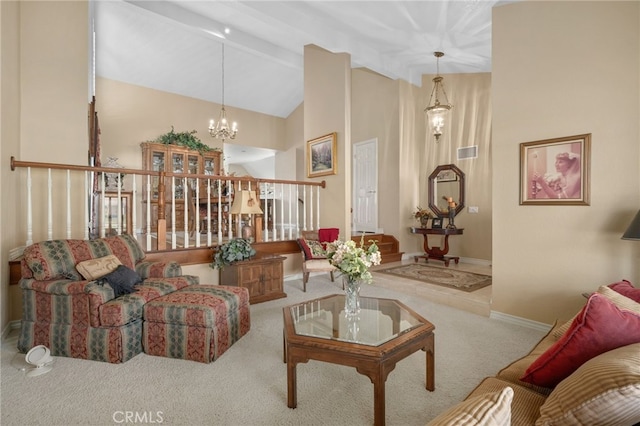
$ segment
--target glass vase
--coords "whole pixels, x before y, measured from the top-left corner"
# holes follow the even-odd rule
[[[343,281],[345,293],[345,307],[344,309],[346,318],[357,316],[360,311],[360,301],[359,297],[360,285],[360,280],[350,277],[346,276],[343,277]]]

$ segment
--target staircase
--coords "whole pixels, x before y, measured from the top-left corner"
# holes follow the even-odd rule
[[[399,261],[402,259],[403,252],[399,252],[399,241],[392,235],[368,233],[364,235],[365,247],[368,241],[375,240],[380,250],[382,261],[381,259],[381,264]],[[351,239],[357,243],[360,243],[362,236],[361,234],[359,235],[354,235]]]

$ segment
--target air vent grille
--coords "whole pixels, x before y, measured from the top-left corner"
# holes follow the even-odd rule
[[[477,145],[473,145],[475,146],[470,146],[466,147],[458,148],[457,153],[457,159],[460,160],[477,158],[478,156],[478,149]]]

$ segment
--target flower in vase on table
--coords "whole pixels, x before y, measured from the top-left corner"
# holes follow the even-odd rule
[[[338,269],[348,280],[359,280],[370,283],[372,278],[369,268],[374,265],[379,265],[381,261],[381,256],[377,245],[374,240],[370,240],[366,247],[364,243],[364,234],[358,246],[353,240],[343,241],[337,240],[327,244],[326,255],[330,263]]]

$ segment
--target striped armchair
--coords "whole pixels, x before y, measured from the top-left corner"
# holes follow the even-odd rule
[[[198,276],[182,275],[181,266],[176,262],[147,262],[142,248],[132,235],[124,235],[92,240],[52,240],[33,244],[25,249],[21,264],[22,274],[20,284],[22,291],[23,315],[18,345],[20,351],[25,352],[37,345],[44,345],[50,348],[52,355],[118,363],[125,362],[142,351],[142,319],[144,305],[149,301],[192,284],[198,284]],[[143,281],[134,287],[136,291],[116,297],[111,287],[96,280],[85,279],[78,271],[77,266],[80,262],[103,258],[113,254],[121,264],[137,272]]]

